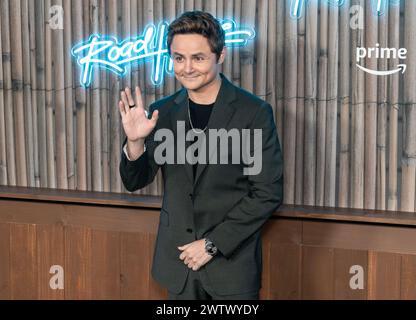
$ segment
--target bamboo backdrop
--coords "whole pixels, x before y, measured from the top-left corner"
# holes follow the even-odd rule
[[[257,38],[245,47],[230,50],[222,71],[235,83],[272,103],[284,156],[284,187],[285,203],[393,210],[415,211],[416,141],[416,1],[402,0],[400,6],[391,6],[384,16],[377,17],[371,12],[370,0],[346,0],[343,7],[328,6],[326,1],[308,0],[302,19],[294,20],[289,17],[289,1],[279,0],[118,0],[0,0],[0,184],[52,188],[124,192],[118,170],[123,133],[117,106],[120,88],[140,84],[147,105],[179,89],[180,85],[174,78],[167,76],[162,86],[155,88],[150,81],[151,65],[132,66],[129,74],[123,78],[95,68],[92,86],[86,90],[78,85],[79,70],[69,51],[73,44],[85,39],[93,32],[116,35],[121,38],[141,32],[147,23],[173,19],[182,12],[194,9],[209,11],[218,18],[233,17],[237,24],[256,26]],[[364,73],[355,66],[355,50],[357,46],[373,47],[380,42],[380,47],[407,48],[407,72],[386,77],[375,77]],[[364,8],[365,29],[350,29],[350,7],[357,4]],[[397,67],[398,59],[365,59],[366,68],[386,70]],[[54,5],[62,6],[64,10],[63,29],[51,29],[49,8]],[[162,194],[162,181],[160,172],[154,183],[136,193],[147,194]]]

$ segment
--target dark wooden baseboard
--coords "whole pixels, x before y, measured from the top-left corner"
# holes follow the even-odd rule
[[[0,299],[163,299],[167,297],[166,291],[151,278],[150,271],[161,202],[160,197],[45,189],[0,187]],[[263,273],[261,299],[416,299],[416,218],[413,213],[293,206],[282,206],[263,229]],[[64,289],[51,289],[50,280],[54,274],[50,272],[52,266],[62,266],[64,273]],[[358,283],[359,276],[363,281],[363,288],[350,288]]]

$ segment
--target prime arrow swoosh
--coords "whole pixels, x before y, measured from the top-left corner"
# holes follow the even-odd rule
[[[397,69],[384,71],[380,71],[376,70],[368,69],[359,65],[360,64],[356,64],[357,67],[366,72],[375,75],[389,75],[402,71],[403,74],[406,70],[406,64],[399,64]]]

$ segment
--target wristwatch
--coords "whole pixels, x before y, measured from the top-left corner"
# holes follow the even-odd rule
[[[205,238],[205,250],[209,255],[214,256],[216,255],[218,250],[216,246],[214,245],[212,241],[207,238]]]

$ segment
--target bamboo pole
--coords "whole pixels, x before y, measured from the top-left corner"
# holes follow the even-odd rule
[[[240,64],[241,66],[240,54],[240,50],[235,48],[232,52],[232,80],[235,85],[240,86],[241,84],[241,71]],[[234,0],[234,12],[233,16],[235,21],[238,26],[241,25],[241,12],[242,0]]]
[[[39,151],[39,165],[40,187],[44,188],[48,186],[47,151],[46,126],[46,105],[45,82],[46,79],[45,74],[45,18],[44,1],[36,0],[35,7],[35,22],[36,68],[35,70],[36,74],[36,91],[37,119]],[[32,4],[32,1],[28,2]]]
[[[416,165],[416,91],[414,87],[416,79],[416,65],[410,62],[404,75],[404,83],[403,94],[405,106],[403,123],[404,125],[404,140],[402,162],[401,202],[400,211],[415,211],[415,187]],[[414,31],[416,28],[416,1],[406,1],[404,5],[405,6],[404,25],[404,47],[407,48],[407,61],[416,61],[416,35]]]
[[[131,9],[130,4],[130,0],[122,0],[120,4],[121,5],[120,20],[121,29],[122,33],[121,34],[121,38],[124,39],[129,38],[131,35],[130,24],[130,15]],[[122,79],[122,86],[123,88],[127,87],[131,88],[131,73],[132,72],[128,72]],[[129,67],[130,69],[129,71],[132,71],[131,70],[131,63]]]
[[[340,62],[339,79],[339,91],[338,95],[340,102],[340,134],[339,157],[339,178],[338,207],[349,207],[349,180],[350,172],[349,168],[350,158],[350,104],[350,47],[351,44],[350,39],[350,0],[346,0],[344,6],[340,8],[340,23],[339,58]]]
[[[31,133],[33,137],[34,144],[33,145],[33,152],[34,182],[34,186],[40,187],[40,181],[41,177],[40,174],[39,159],[40,157],[39,152],[39,148],[40,142],[38,138],[38,118],[37,95],[38,91],[37,86],[37,67],[37,59],[36,54],[37,50],[36,43],[36,16],[35,1],[28,1],[28,18],[29,28],[28,32],[29,36],[30,62],[30,85],[31,105],[32,107],[30,111],[32,115],[32,128]]]
[[[338,6],[329,6],[329,26],[333,26],[328,29],[328,73],[327,96],[326,130],[325,151],[326,151],[325,166],[325,175],[324,190],[325,188],[324,205],[327,206],[334,207],[336,204],[336,180],[337,134],[338,98],[338,44],[339,40],[338,31],[338,19],[339,11]]]
[[[55,124],[54,131],[55,135],[56,161],[56,167],[57,187],[60,189],[68,189],[67,168],[67,157],[66,153],[67,149],[66,144],[66,121],[65,116],[66,112],[65,99],[65,74],[63,29],[53,29],[51,41],[53,41],[52,52],[54,94]],[[55,0],[52,4],[62,8],[62,0]]]
[[[231,80],[232,80],[232,76],[233,56],[233,51],[232,47],[227,47],[227,55],[225,59],[222,67],[222,71],[227,78]],[[222,19],[232,16],[233,16],[234,1],[225,1],[223,5],[223,9],[224,11]]]
[[[77,176],[76,183],[77,181],[76,188],[80,190],[87,190],[87,183],[86,150],[85,146],[86,136],[86,93],[83,87],[80,86],[80,69],[75,67],[75,78],[76,84],[75,95],[76,117],[76,172]],[[73,0],[72,3],[73,38],[74,43],[78,43],[84,39],[83,28],[83,19],[82,14],[83,4],[83,0]]]
[[[285,203],[290,204],[294,204],[295,188],[295,164],[294,160],[296,155],[295,142],[296,144],[296,116],[297,108],[296,104],[297,86],[297,21],[290,18],[288,5],[286,6],[285,19],[285,55],[284,96],[285,100],[284,113],[284,128],[285,133],[283,139],[283,152],[284,172],[285,176],[284,183],[284,187]]]
[[[25,130],[24,126],[25,113],[23,95],[23,74],[22,39],[21,16],[21,0],[17,0],[15,1],[9,2],[10,16],[10,29],[14,31],[10,33],[11,55],[12,63],[11,68],[11,72],[13,91],[13,107],[15,111],[14,119],[15,123],[14,127],[16,140],[15,142],[17,171],[17,184],[20,186],[27,186],[26,154],[25,139]]]
[[[205,0],[205,1],[202,2],[203,10],[203,11],[211,13],[215,18],[216,14],[216,0],[210,1]]]
[[[102,172],[102,153],[101,149],[102,145],[101,132],[101,121],[100,78],[100,71],[98,68],[94,68],[93,75],[93,82],[91,88],[91,114],[90,112],[91,120],[91,163],[92,191],[103,191]],[[99,9],[98,0],[90,0],[90,15],[91,33],[95,34],[99,33]]]
[[[45,0],[45,21],[46,25],[45,30],[45,90],[46,118],[46,136],[47,154],[48,176],[48,187],[52,188],[56,188],[56,166],[55,159],[54,124],[54,120],[53,89],[52,48],[52,40],[51,29],[49,25],[49,9],[51,6],[51,0]]]
[[[324,205],[325,177],[325,166],[326,144],[321,142],[326,140],[326,125],[327,103],[328,91],[327,93],[328,73],[328,5],[324,2],[320,2],[320,19],[319,42],[319,49],[320,53],[318,59],[319,59],[318,72],[318,91],[317,114],[316,124],[317,128],[317,136],[316,153],[317,157],[316,166],[316,184],[315,205],[322,206]]]
[[[286,13],[285,10],[285,1],[278,1],[275,11],[277,9],[276,16],[277,23],[276,28],[276,58],[276,62],[275,66],[276,74],[274,78],[276,85],[276,103],[275,110],[276,108],[275,117],[279,141],[282,148],[283,146],[282,144],[284,136],[283,132],[284,106],[284,52],[285,54],[284,45],[285,34],[284,29],[285,21],[284,17]]]
[[[277,86],[276,81],[276,66],[277,46],[276,42],[277,24],[277,3],[274,1],[268,3],[268,8],[267,23],[268,27],[267,40],[267,53],[266,60],[267,58],[266,81],[266,100],[270,103],[273,108],[275,119],[277,114],[276,107],[276,89]]]
[[[377,160],[376,167],[376,191],[375,208],[379,210],[385,210],[386,204],[386,174],[387,170],[386,163],[386,158],[387,114],[388,86],[388,78],[384,77],[378,77],[378,92],[377,97],[378,101],[377,106],[377,132],[376,149],[377,147],[376,156]],[[388,27],[389,13],[387,10],[384,15],[379,18],[379,38],[378,42],[382,48],[388,47]],[[378,64],[378,70],[388,70],[388,59],[384,58],[385,59],[379,59]]]
[[[27,182],[25,186],[35,187],[35,169],[34,146],[37,144],[35,139],[33,123],[33,118],[36,118],[36,113],[32,113],[31,84],[31,63],[30,42],[29,19],[29,13],[28,0],[22,0],[21,5],[22,50],[23,74],[23,105],[24,113],[25,137],[26,158],[25,159],[27,174]]]
[[[116,107],[109,104],[109,94],[108,73],[106,69],[100,68],[100,103],[101,110],[100,114],[101,118],[102,148],[101,146],[102,158],[102,175],[103,191],[108,193],[111,189],[110,166],[110,155],[109,124],[109,108]],[[101,34],[107,34],[107,21],[108,9],[106,0],[100,0],[99,5],[99,18],[100,24],[99,29]],[[137,16],[137,0],[133,0],[133,3],[136,3],[135,13],[132,12],[132,17]],[[135,27],[137,30],[137,21]]]
[[[194,0],[194,10],[203,10],[203,1],[201,0]]]
[[[164,20],[164,15],[163,11],[164,5],[163,0],[154,0],[154,23],[157,25],[160,21]],[[163,179],[161,170],[159,170],[155,178],[153,183],[154,185],[153,194],[155,195],[159,195],[163,193]],[[157,85],[159,86],[154,86],[155,94],[155,100],[158,100],[164,97],[164,86],[162,85]],[[168,76],[164,73],[163,80],[163,84],[167,80]]]
[[[164,8],[164,20],[169,22],[170,23],[175,19],[176,13],[176,9],[175,2],[167,0],[164,0],[163,6]],[[175,79],[174,75],[168,75],[166,74],[164,81],[164,89],[165,95],[168,95],[172,94],[176,91],[175,84]]]
[[[84,147],[86,150],[86,162],[87,184],[87,190],[92,190],[92,144],[91,133],[92,135],[91,126],[91,99],[92,101],[91,85],[86,91],[86,111],[85,115],[86,119],[85,123],[86,127],[86,139],[84,143]],[[90,1],[83,1],[83,24],[84,28],[83,33],[83,39],[87,39],[91,33],[91,28],[90,24],[91,20],[90,9]],[[94,82],[96,79],[96,71],[94,67],[94,69],[92,81]]]
[[[109,77],[110,99],[110,139],[110,166],[111,170],[110,174],[111,188],[112,192],[121,192],[121,181],[118,168],[120,161],[121,150],[120,133],[122,129],[120,121],[120,115],[117,106],[117,104],[120,99],[121,84],[119,78],[112,73]],[[117,6],[118,2],[117,0],[109,0],[108,5],[108,20],[109,18],[108,30],[110,34],[117,35],[119,30],[118,23],[117,24],[119,11]]]
[[[245,47],[240,48],[240,63],[241,87],[251,92],[254,92],[254,58],[255,42],[248,42]],[[242,0],[241,5],[241,23],[244,25],[255,25],[256,6],[256,2],[248,0]]]
[[[388,181],[387,210],[398,210],[398,196],[399,198],[398,189],[398,165],[397,161],[398,157],[398,135],[399,101],[399,74],[397,73],[391,76],[389,83],[389,133],[388,140],[389,138],[388,147],[389,151],[388,158]],[[389,47],[394,48],[399,48],[400,36],[400,6],[391,6],[389,14]],[[389,64],[389,69],[398,66],[399,59],[395,59],[390,59]]]
[[[364,115],[364,73],[357,68],[352,68],[351,80],[352,92],[351,103],[352,101],[351,128],[354,128],[351,132],[351,181],[350,185],[351,189],[351,207],[356,208],[363,208],[364,202],[363,196],[364,194]],[[364,31],[359,29],[352,30],[351,53],[352,65],[355,65],[356,61],[356,48],[364,46]],[[356,4],[364,7],[364,0],[356,0]],[[365,65],[361,58],[360,65]]]
[[[154,86],[151,81],[152,68],[152,64],[150,63],[144,65],[145,75],[145,90],[144,94],[145,100],[145,105],[147,109],[156,99],[156,91]],[[149,2],[145,1],[143,9],[143,18],[146,24],[149,23],[153,23],[157,24],[157,21],[155,21],[155,10],[158,10],[158,8],[155,8],[155,2]],[[155,195],[157,194],[157,179],[152,183],[145,188],[141,191],[146,194]],[[148,21],[145,20],[148,19]]]
[[[76,65],[72,63],[71,49],[72,47],[72,16],[71,12],[72,6],[72,0],[63,0],[64,18],[64,60],[64,73],[65,107],[66,135],[66,162],[67,170],[66,174],[68,187],[70,189],[76,189],[76,183],[75,152],[74,129],[74,115],[76,111],[74,101],[73,75],[72,72]]]
[[[256,25],[258,30],[258,34],[255,45],[256,54],[257,60],[255,78],[255,94],[259,96],[263,99],[266,99],[267,73],[267,62],[268,44],[267,39],[268,31],[267,18],[268,8],[267,1],[263,0],[257,1],[258,16],[257,14]]]
[[[190,11],[193,10],[194,6],[194,0],[183,0],[181,1],[184,5],[184,6],[180,8],[178,8],[180,6],[177,6],[177,10],[178,9],[182,9],[182,10],[178,12]]]
[[[5,110],[4,103],[4,92],[3,69],[3,61],[2,56],[3,52],[2,45],[2,25],[0,22],[0,185],[8,185],[7,176],[7,168],[6,145]]]
[[[303,179],[304,157],[304,124],[305,114],[304,110],[305,106],[305,75],[304,77],[305,71],[305,19],[300,19],[298,22],[298,37],[297,74],[297,87],[296,110],[296,140],[295,155],[296,153],[295,162],[295,187],[294,204],[301,204],[303,200]]]
[[[304,188],[303,193],[303,203],[306,205],[315,205],[315,190],[316,168],[316,116],[317,104],[316,100],[317,96],[317,68],[318,36],[317,32],[318,24],[318,4],[314,1],[307,2],[305,18],[306,19],[305,62],[305,106],[304,117],[305,121],[304,148],[304,165],[303,176],[304,174],[303,184]]]
[[[377,152],[376,147],[377,129],[376,125],[377,121],[377,77],[373,75],[366,73],[365,82],[365,130],[364,134],[365,138],[364,173],[364,208],[369,209],[375,209],[376,167],[377,158],[376,157]],[[366,0],[366,24],[365,28],[366,32],[366,37],[365,48],[376,47],[378,36],[378,18],[373,13],[371,9],[371,0]],[[370,69],[375,70],[377,69],[377,59],[373,58],[367,58],[365,61],[365,66]]]
[[[339,108],[338,116],[340,117],[340,124],[339,169],[339,178],[337,182],[338,186],[338,206],[343,207],[347,207],[349,202],[349,178],[350,172],[349,168],[350,156],[350,140],[349,138],[350,132],[349,128],[350,124],[350,68],[350,53],[349,49],[350,45],[350,14],[349,9],[350,5],[350,1],[346,0],[345,6],[340,8],[340,25],[339,46],[340,50],[339,57],[340,62],[339,83],[339,90],[338,94]]]
[[[153,0],[154,2],[154,22],[157,26],[159,22],[163,20],[163,0]],[[164,92],[163,88],[163,84],[156,86],[152,84],[154,88],[155,96],[155,101],[159,100],[164,97],[163,96]],[[167,77],[165,73],[163,77],[163,82],[167,81]],[[152,82],[149,82],[149,86],[150,84]]]
[[[147,18],[145,22],[145,19],[142,13],[143,13],[144,3],[142,3],[146,0],[139,0],[137,7],[138,27],[138,31],[141,33],[144,29],[147,23]],[[139,83],[138,83],[142,91],[145,87],[145,71],[143,67],[143,63],[138,66]]]
[[[16,172],[16,154],[15,147],[14,124],[13,120],[14,114],[12,88],[11,57],[10,38],[9,3],[4,0],[1,3],[1,8],[2,38],[3,52],[2,56],[3,60],[4,94],[5,122],[6,144],[7,156],[6,154],[7,166],[7,176],[9,185],[12,186],[16,185],[17,181]]]

